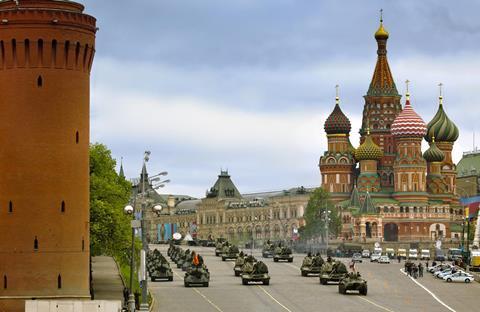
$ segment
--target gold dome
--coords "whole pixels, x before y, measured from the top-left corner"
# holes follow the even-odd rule
[[[368,128],[367,131],[367,135],[363,144],[361,144],[355,152],[355,158],[357,161],[366,160],[380,160],[383,156],[383,152],[381,148],[375,143],[373,141],[370,135],[370,132]]]
[[[386,31],[383,25],[383,22],[381,22],[379,27],[377,31],[375,33],[375,39],[379,40],[384,40],[388,39],[389,35],[388,31]]]

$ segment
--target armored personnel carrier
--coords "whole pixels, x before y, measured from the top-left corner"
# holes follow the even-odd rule
[[[323,258],[318,254],[314,256],[309,255],[303,260],[301,268],[301,275],[303,276],[307,276],[310,274],[320,274],[322,266],[323,266],[324,262]]]
[[[233,245],[225,245],[222,250],[221,257],[223,262],[229,259],[235,259],[237,258],[239,254],[239,250],[237,246]]]
[[[339,285],[338,291],[342,294],[346,294],[348,290],[353,291],[357,291],[362,295],[367,295],[367,281],[362,278],[361,279],[360,273],[356,273],[350,272],[352,273],[347,274],[344,278],[340,280]]]
[[[155,249],[156,250],[148,252],[146,257],[147,263],[147,271],[149,275],[152,282],[158,279],[165,279],[169,281],[173,281],[173,273],[168,262],[164,257],[159,251]]]
[[[348,272],[346,266],[338,260],[333,263],[326,262],[322,267],[322,269],[320,275],[320,284],[325,285],[326,285],[330,282],[339,282]]]
[[[270,277],[268,273],[268,267],[263,262],[259,261],[254,263],[250,262],[246,262],[244,266],[244,270],[241,275],[242,277],[242,284],[247,285],[251,282],[261,282],[265,285],[269,285]]]
[[[275,248],[275,249],[273,257],[274,262],[283,261],[293,262],[293,257],[291,249],[288,247],[283,246],[279,246]]]
[[[242,272],[242,268],[245,262],[245,257],[243,253],[244,252],[240,252],[240,253],[236,260],[235,261],[234,272],[235,276],[240,276]]]

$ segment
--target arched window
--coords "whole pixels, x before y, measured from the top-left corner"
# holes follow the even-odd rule
[[[64,213],[65,211],[65,201],[62,201],[61,206],[61,212]]]
[[[7,289],[8,287],[8,280],[6,275],[4,275],[3,281],[4,287],[2,288]]]
[[[13,212],[13,205],[12,201],[9,201],[9,205],[8,212],[11,213]]]
[[[62,287],[62,278],[60,274],[59,274],[57,278],[57,285],[58,289],[61,289]]]
[[[37,85],[38,87],[42,87],[43,85],[43,79],[41,75],[39,75],[37,79]]]
[[[79,133],[80,132],[76,131],[76,144],[80,143],[79,142]]]
[[[37,237],[38,236],[35,236],[34,243],[34,249],[35,251],[38,250],[39,243]]]

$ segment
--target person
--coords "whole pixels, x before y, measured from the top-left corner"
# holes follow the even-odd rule
[[[429,261],[427,259],[426,263],[426,267],[428,270],[429,265]]]
[[[356,262],[352,260],[350,263],[350,268],[354,274],[356,272],[355,263]]]
[[[401,257],[402,256],[398,255],[397,256],[398,263],[402,262],[401,261]]]
[[[418,268],[419,277],[423,277],[423,267],[422,263],[419,263]]]

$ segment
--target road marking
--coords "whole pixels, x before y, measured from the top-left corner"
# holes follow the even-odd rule
[[[261,286],[259,285],[255,285],[258,287],[268,296],[275,302],[279,305],[284,309],[289,312],[293,312],[289,309],[284,305],[277,300],[267,291]]]
[[[386,311],[391,312],[395,312],[391,310],[374,302],[363,297],[357,297],[379,308]]]
[[[210,300],[202,293],[196,288],[191,288],[196,292],[205,300],[213,307],[218,311],[221,312],[223,312],[219,307]]]
[[[428,293],[439,303],[452,312],[456,312],[455,310],[450,307],[442,301],[432,292],[427,288],[412,277],[407,275],[407,273],[403,270],[405,269],[400,269],[400,273],[401,272],[408,277],[419,286],[425,290]]]

